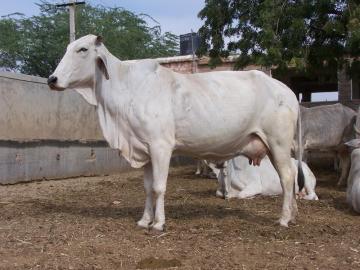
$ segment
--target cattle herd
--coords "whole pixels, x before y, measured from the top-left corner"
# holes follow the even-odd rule
[[[137,224],[141,227],[161,232],[165,225],[164,199],[171,155],[178,154],[195,157],[211,168],[219,183],[219,187],[215,194],[222,197],[248,198],[258,194],[269,195],[283,194],[283,204],[279,224],[287,227],[290,221],[294,222],[297,212],[296,196],[306,199],[318,200],[315,190],[316,178],[304,161],[308,152],[316,150],[330,150],[339,158],[341,171],[339,186],[348,181],[347,200],[356,211],[360,211],[360,148],[360,142],[357,138],[360,125],[356,112],[340,104],[310,108],[300,107],[294,93],[284,84],[259,71],[228,71],[192,74],[179,74],[159,65],[155,60],[121,61],[112,55],[105,47],[100,36],[87,35],[69,44],[65,54],[55,71],[48,79],[48,85],[53,90],[75,89],[83,96],[85,100],[96,107],[100,124],[104,137],[112,148],[118,149],[124,158],[135,168],[144,167],[144,184],[146,196],[144,214]]]

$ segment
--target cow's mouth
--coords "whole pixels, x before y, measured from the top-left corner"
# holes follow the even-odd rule
[[[58,85],[52,84],[48,84],[49,88],[54,91],[63,91],[67,88],[56,86]]]

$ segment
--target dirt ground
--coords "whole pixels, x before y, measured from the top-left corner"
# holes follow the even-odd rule
[[[299,215],[297,223],[288,229],[282,228],[275,224],[281,210],[281,197],[256,197],[255,199],[226,201],[215,197],[216,180],[200,178],[194,175],[194,167],[171,168],[166,199],[167,230],[164,234],[155,235],[137,228],[135,223],[142,215],[145,195],[143,189],[142,178],[143,172],[139,170],[113,176],[76,178],[59,181],[45,181],[7,186],[0,186],[0,269],[156,269],[165,268],[188,269],[360,269],[360,217],[350,210],[345,201],[345,189],[340,190],[335,187],[336,173],[324,169],[314,171],[318,179],[317,193],[321,201],[298,201]]]

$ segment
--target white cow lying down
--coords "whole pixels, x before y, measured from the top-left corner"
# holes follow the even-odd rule
[[[282,194],[282,189],[279,176],[271,163],[269,158],[266,156],[258,167],[253,166],[249,164],[248,158],[243,156],[239,156],[230,160],[229,159],[226,169],[227,177],[229,178],[227,182],[230,183],[229,191],[226,198],[250,198],[256,195],[277,195]],[[299,194],[298,189],[298,184],[295,185],[296,191],[299,195],[300,198],[311,200],[319,200],[315,192],[316,180],[315,176],[305,162],[302,163],[305,183],[304,189]],[[222,183],[222,177],[218,177],[219,187],[216,193],[217,196],[224,197],[224,192],[223,192],[225,183]],[[293,167],[297,174],[298,161],[292,158]],[[211,169],[219,176],[220,170],[209,164]]]
[[[245,155],[257,165],[266,154],[271,154],[272,162],[280,177],[284,191],[282,213],[279,221],[282,226],[288,226],[288,221],[294,221],[297,213],[297,206],[293,191],[295,175],[291,161],[291,148],[298,122],[299,105],[295,95],[286,85],[268,76],[260,71],[225,71],[191,74],[180,74],[161,66],[154,60],[143,60],[128,62],[122,62],[110,53],[103,44],[101,36],[88,35],[69,44],[65,54],[54,72],[48,79],[48,85],[54,90],[76,89],[90,104],[95,106],[104,137],[111,147],[119,150],[122,156],[135,168],[144,167],[144,184],[146,196],[144,214],[137,224],[142,227],[162,231],[165,224],[165,213],[164,204],[170,159],[173,154],[179,154],[221,162],[240,155]],[[299,172],[299,185],[304,186]]]

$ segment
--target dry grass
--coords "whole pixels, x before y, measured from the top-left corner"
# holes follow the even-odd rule
[[[216,181],[194,177],[194,167],[173,168],[170,174],[166,199],[167,231],[157,236],[136,228],[135,221],[141,217],[144,201],[144,193],[142,183],[142,171],[135,171],[112,176],[68,179],[61,181],[47,181],[0,187],[0,269],[152,269],[174,267],[178,269],[360,269],[360,219],[348,207],[345,202],[345,191],[335,188],[335,173],[317,169],[318,185],[317,192],[321,201],[299,201],[300,213],[297,224],[285,229],[275,225],[281,206],[281,198],[273,197],[259,197],[249,200],[235,200],[225,201],[215,197]]]

